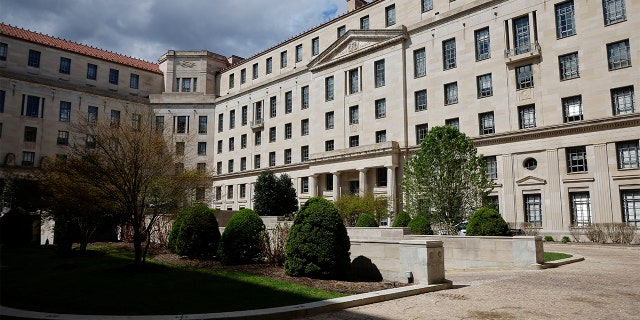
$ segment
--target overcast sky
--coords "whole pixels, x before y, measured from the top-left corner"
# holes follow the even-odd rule
[[[153,62],[169,50],[206,50],[228,56],[233,54],[246,58],[346,12],[346,0],[54,0],[0,0],[0,20],[4,23]]]

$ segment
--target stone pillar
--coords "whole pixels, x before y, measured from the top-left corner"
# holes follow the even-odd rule
[[[621,216],[614,220],[611,197],[612,195],[608,161],[607,148],[607,144],[594,145],[594,156],[595,160],[593,165],[589,165],[589,170],[594,172],[593,194],[590,195],[592,203],[592,221],[596,223],[621,222]],[[615,148],[615,144],[612,144],[612,148]]]
[[[561,196],[562,192],[560,184],[560,178],[559,165],[560,165],[557,148],[546,152],[547,157],[546,161],[548,165],[547,169],[548,175],[547,177],[548,181],[548,191],[545,196],[549,199],[550,206],[545,206],[545,210],[547,213],[547,218],[542,217],[550,230],[569,230],[570,218],[565,219],[562,208],[563,208]]]
[[[317,175],[314,174],[309,176],[309,196],[312,197],[316,196],[317,194]]]
[[[532,44],[531,51],[535,50],[534,49],[533,44],[537,40],[535,32],[536,25],[535,27],[534,13],[533,12],[529,12],[528,16],[529,20],[529,32],[531,43]]]
[[[391,211],[395,213],[397,210],[397,201],[395,201],[395,195],[396,191],[395,188],[396,184],[395,177],[395,170],[396,166],[394,165],[390,165],[392,166],[385,166],[387,169],[387,189],[388,205]]]
[[[340,172],[332,172],[333,176],[333,200],[334,202],[338,200],[340,197]]]
[[[367,185],[366,183],[367,179],[366,174],[368,169],[366,168],[360,168],[362,169],[358,169],[359,173],[359,194],[360,196],[364,196],[367,190]]]
[[[442,241],[430,240],[404,240],[400,242],[399,255],[402,273],[410,272],[413,277],[413,281],[423,285],[443,283],[445,279],[444,250]]]
[[[510,155],[503,155],[502,158],[503,169],[502,171],[504,175],[503,180],[503,187],[504,201],[505,207],[503,211],[504,219],[509,223],[520,223],[524,221],[523,216],[519,221],[518,218],[519,218],[517,213],[516,200],[519,196],[516,194],[515,181],[513,171],[513,157]]]

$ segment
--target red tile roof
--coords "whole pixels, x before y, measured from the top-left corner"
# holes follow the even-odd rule
[[[153,63],[104,50],[62,39],[27,30],[2,23],[0,23],[0,34],[11,37],[71,52],[111,62],[120,64],[155,73],[162,74],[158,64]]]

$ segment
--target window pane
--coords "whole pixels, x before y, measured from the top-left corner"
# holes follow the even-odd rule
[[[482,60],[490,58],[490,41],[489,28],[485,28],[475,32],[476,52],[476,60]]]
[[[445,70],[449,69],[457,67],[456,66],[456,46],[455,39],[451,39],[443,42],[443,69]]]
[[[567,2],[561,3],[556,5],[555,10],[556,21],[557,37],[561,38],[573,35],[576,33],[575,24],[575,19],[574,4],[572,0]]]
[[[579,147],[566,148],[567,158],[567,169],[568,173],[580,172],[584,172],[588,171],[586,155],[586,149],[583,145]]]
[[[626,18],[625,0],[603,0],[603,8],[605,25],[607,25],[627,20]]]
[[[624,40],[616,43],[608,44],[607,46],[609,65],[609,69],[612,70],[631,66],[631,60],[629,42],[628,40]]]
[[[636,139],[635,141],[630,141],[620,142],[616,144],[618,163],[618,169],[639,168],[640,166],[639,143]]]
[[[560,75],[561,80],[566,80],[575,78],[579,77],[579,71],[578,52],[565,55],[559,57],[559,61]]]
[[[581,100],[581,96],[576,96],[572,97],[563,98],[562,101],[564,116],[564,122],[567,122],[583,120],[583,113]]]
[[[524,196],[525,216],[525,220],[530,223],[541,228],[542,224],[541,199],[540,194],[529,194]]]

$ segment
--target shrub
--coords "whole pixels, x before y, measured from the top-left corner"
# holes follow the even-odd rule
[[[545,236],[544,239],[545,241],[549,242],[553,242],[555,241],[553,237],[548,235],[549,236]]]
[[[291,228],[289,222],[278,222],[273,229],[263,231],[261,236],[263,246],[262,250],[265,258],[268,263],[275,266],[283,266],[285,259],[285,245]]]
[[[570,242],[570,240],[568,236],[563,236],[561,240],[562,243],[566,243]]]
[[[583,232],[583,228],[575,226],[571,226],[570,228],[570,232],[571,236],[572,237],[574,242],[581,242],[581,240]]]
[[[169,235],[168,246],[172,252],[192,258],[210,258],[215,256],[221,235],[218,228],[218,224],[215,215],[215,210],[211,209],[202,202],[186,208],[180,212],[174,221]]]
[[[0,243],[10,245],[22,245],[29,244],[32,239],[32,220],[23,208],[18,207],[9,211],[0,218]]]
[[[345,278],[350,268],[350,241],[342,219],[333,203],[320,197],[313,197],[305,202],[296,216],[286,244],[285,255],[285,274],[292,276],[306,276],[314,278],[335,279]]]
[[[508,224],[496,210],[484,207],[479,209],[472,214],[467,225],[467,235],[472,236],[510,236],[511,232]]]
[[[261,236],[265,229],[265,225],[259,215],[250,209],[242,209],[231,217],[221,237],[218,253],[221,262],[226,265],[233,265],[251,263],[262,257],[262,243]]]
[[[365,213],[361,215],[360,216],[357,221],[355,227],[378,227],[379,225],[378,223],[372,215]]]
[[[377,196],[370,192],[368,192],[361,196],[354,194],[342,195],[335,203],[335,205],[344,222],[345,226],[350,227],[355,226],[359,217],[363,214],[369,214],[377,221],[384,219],[388,216],[388,200],[386,196],[377,195]]]
[[[538,236],[541,228],[534,223],[528,222],[522,222],[520,225],[520,229],[522,229],[524,233],[525,236]]]
[[[407,227],[411,219],[410,215],[406,212],[404,211],[400,211],[402,212],[399,212],[394,221],[392,225],[392,227]]]
[[[433,233],[430,223],[430,219],[424,214],[416,214],[411,220],[408,225],[408,227],[410,230],[411,234],[422,235],[432,235]]]

